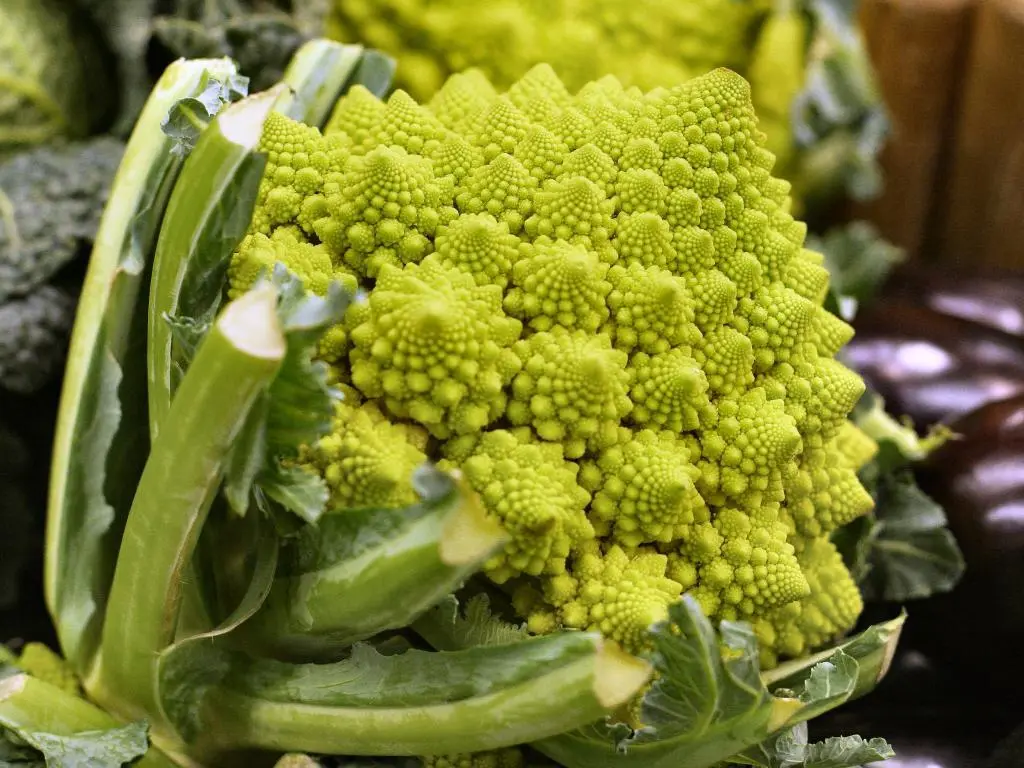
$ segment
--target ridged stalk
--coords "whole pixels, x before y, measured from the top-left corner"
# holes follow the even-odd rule
[[[249,747],[272,750],[355,755],[416,755],[482,751],[537,740],[592,723],[628,702],[648,680],[651,669],[643,662],[607,644],[591,655],[519,684],[487,694],[449,703],[411,707],[346,707],[269,701],[222,688],[211,691],[204,704],[209,715],[208,739],[232,750]]]
[[[150,436],[154,440],[166,416],[183,367],[164,316],[209,320],[220,304],[230,257],[249,228],[259,186],[265,167],[265,156],[257,151],[265,120],[272,110],[313,125],[321,125],[362,58],[364,48],[315,39],[295,53],[279,85],[225,108],[203,132],[183,168],[167,207],[157,248],[149,297],[148,328],[148,391]]]
[[[316,528],[307,528],[293,549],[300,552],[290,569],[286,563],[261,611],[241,630],[246,641],[278,658],[298,660],[329,660],[337,657],[352,643],[389,629],[404,627],[451,592],[502,545],[506,535],[494,521],[487,517],[475,496],[461,488],[439,501],[406,510],[347,510],[325,516]],[[301,553],[317,553],[313,560]]]
[[[163,133],[160,126],[174,103],[197,94],[207,74],[220,80],[236,74],[235,65],[226,59],[179,61],[169,66],[155,86],[129,140],[98,229],[76,317],[64,379],[52,458],[46,539],[45,594],[63,652],[81,674],[93,661],[99,637],[102,613],[122,526],[141,472],[148,441],[145,412],[145,365],[138,349],[144,346],[144,317],[139,296],[145,282],[162,215],[182,161],[173,151],[174,140]]]
[[[135,718],[158,712],[156,666],[157,654],[173,641],[182,591],[182,577],[223,476],[228,452],[258,396],[265,390],[281,365],[286,347],[276,310],[276,291],[268,286],[252,291],[228,305],[198,349],[197,354],[172,403],[165,428],[154,443],[129,514],[109,598],[107,618],[104,626],[99,679],[87,687],[102,703],[115,704],[122,715]]]

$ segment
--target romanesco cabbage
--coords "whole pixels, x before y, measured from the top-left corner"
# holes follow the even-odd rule
[[[232,260],[232,291],[245,291],[274,258],[288,266],[320,293],[331,279],[358,286],[366,298],[354,305],[320,352],[345,394],[332,433],[305,449],[298,460],[325,478],[337,510],[372,504],[402,505],[412,498],[408,469],[427,457],[459,471],[509,533],[508,545],[484,567],[537,634],[563,628],[596,629],[635,653],[646,647],[648,626],[667,617],[668,606],[690,591],[712,619],[748,619],[756,629],[766,666],[824,644],[850,629],[862,608],[856,586],[827,537],[872,507],[855,471],[870,455],[870,444],[846,420],[864,387],[860,379],[833,359],[853,331],[821,306],[828,280],[819,256],[803,248],[807,228],[790,214],[789,185],[776,178],[745,79],[723,68],[671,88],[642,91],[607,76],[572,93],[548,65],[539,65],[501,93],[475,69],[452,76],[426,106],[399,90],[383,103],[358,87],[340,100],[325,133],[274,115],[262,141],[269,160],[250,233]],[[568,83],[579,84],[579,70],[568,70]]]

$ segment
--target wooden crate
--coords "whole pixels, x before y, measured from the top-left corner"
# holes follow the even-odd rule
[[[862,0],[865,37],[893,123],[892,134],[883,155],[887,189],[879,199],[857,208],[855,214],[873,220],[885,235],[922,261],[970,268],[974,265],[1024,270],[1024,0]]]

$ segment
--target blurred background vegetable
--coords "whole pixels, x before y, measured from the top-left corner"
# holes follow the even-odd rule
[[[872,220],[886,237],[905,249],[912,260],[972,273],[980,267],[1024,271],[1024,107],[1019,75],[1024,68],[1024,4],[1019,0],[862,0],[860,13],[865,40],[893,126],[880,159],[887,185],[881,196],[867,204],[852,207],[851,216]]]

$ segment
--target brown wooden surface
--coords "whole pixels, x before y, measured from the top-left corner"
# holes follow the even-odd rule
[[[976,264],[1024,269],[1024,0],[983,0],[979,6],[973,32],[960,106],[952,144],[952,162],[934,230],[935,240],[931,245],[940,261],[962,267]]]
[[[852,215],[873,220],[885,236],[906,249],[913,259],[960,268],[995,267],[1024,271],[1024,0],[862,0],[862,17],[867,44],[892,121],[892,134],[882,156],[887,188],[879,199],[853,208]]]
[[[891,135],[881,158],[886,173],[885,190],[881,197],[858,208],[855,215],[872,219],[886,237],[915,255],[921,252],[936,203],[934,192],[943,173],[943,163],[957,102],[967,45],[970,39],[971,13],[976,0],[862,0],[862,21],[869,50],[892,121]]]

